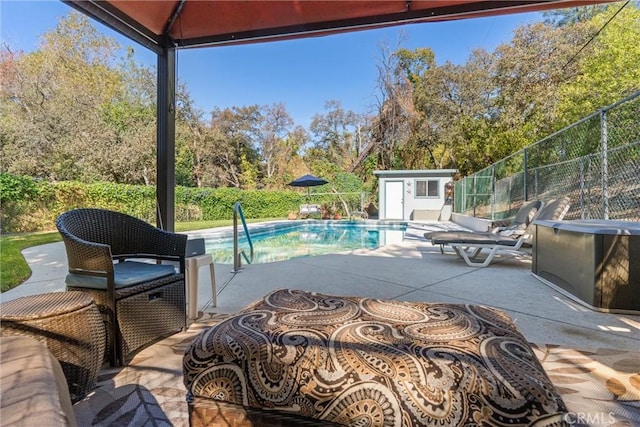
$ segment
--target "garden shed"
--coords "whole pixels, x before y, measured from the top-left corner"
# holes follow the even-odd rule
[[[379,198],[379,219],[414,220],[438,220],[444,204],[452,201],[447,199],[448,193],[448,184],[453,181],[453,177],[458,171],[454,169],[431,169],[429,170],[382,170],[374,171],[374,175],[378,178]]]

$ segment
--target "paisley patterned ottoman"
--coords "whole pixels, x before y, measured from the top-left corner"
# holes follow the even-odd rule
[[[526,341],[506,314],[484,306],[410,302],[324,295],[285,289],[276,291],[217,325],[202,332],[187,349],[183,360],[184,382],[187,389],[191,425],[218,425],[241,426],[327,425],[370,426],[565,425],[566,408]]]

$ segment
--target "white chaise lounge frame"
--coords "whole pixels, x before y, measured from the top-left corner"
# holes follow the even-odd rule
[[[570,208],[570,203],[568,197],[565,197],[557,200],[552,200],[547,203],[542,205],[530,222],[526,230],[516,238],[502,235],[499,233],[468,233],[469,240],[462,239],[456,236],[457,233],[453,233],[449,242],[438,241],[442,248],[445,244],[451,246],[457,255],[465,261],[468,266],[475,267],[486,267],[492,262],[497,252],[501,249],[509,249],[517,252],[525,243],[531,240],[531,229],[536,219],[545,219],[562,220]],[[475,260],[483,249],[489,249],[489,252],[484,260]],[[481,240],[473,243],[473,239]]]

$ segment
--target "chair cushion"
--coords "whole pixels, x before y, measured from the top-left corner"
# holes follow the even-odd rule
[[[114,284],[116,289],[124,288],[138,284],[155,280],[176,273],[174,266],[162,264],[153,264],[141,262],[126,261],[114,264]],[[102,277],[89,276],[80,274],[68,274],[66,280],[67,285],[75,287],[81,287],[95,289],[107,289],[107,279]]]
[[[541,202],[538,200],[533,200],[522,205],[522,206],[517,213],[513,221],[513,228],[520,228],[524,229],[531,221],[541,206]]]
[[[431,235],[432,244],[442,244],[446,245],[455,244],[468,244],[469,246],[478,245],[491,245],[512,246],[516,246],[519,236],[515,235],[511,236],[502,236],[491,233],[477,233],[460,231],[462,232],[449,232],[435,233]]]

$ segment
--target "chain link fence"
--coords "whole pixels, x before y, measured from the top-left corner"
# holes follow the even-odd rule
[[[612,219],[640,221],[640,91],[583,119],[470,176],[455,182],[454,212],[495,220],[499,220],[513,216],[525,200],[535,199],[545,201],[566,196],[570,197],[571,207],[564,219]]]

